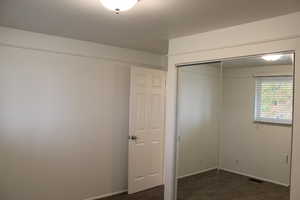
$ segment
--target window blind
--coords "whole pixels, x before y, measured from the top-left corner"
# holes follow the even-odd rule
[[[293,95],[293,80],[292,76],[271,76],[269,77],[256,77],[256,88],[255,111],[255,121],[262,122],[276,123],[285,124],[292,124]]]

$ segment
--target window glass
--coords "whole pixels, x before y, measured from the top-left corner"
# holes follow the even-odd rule
[[[256,77],[256,90],[255,113],[255,121],[266,122],[277,123],[292,124],[292,116],[293,94],[293,81],[292,76],[275,76],[273,77]]]

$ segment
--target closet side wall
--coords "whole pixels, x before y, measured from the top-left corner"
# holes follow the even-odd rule
[[[179,72],[179,102],[178,119],[179,127],[178,129],[180,137],[179,144],[179,153],[178,164],[179,162],[178,176],[181,177],[188,176],[212,169],[217,168],[218,150],[218,124],[219,120],[218,118],[219,106],[218,108],[219,100],[219,69],[218,65],[201,65],[181,68]]]

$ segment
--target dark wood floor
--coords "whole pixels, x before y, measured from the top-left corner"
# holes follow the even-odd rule
[[[177,195],[179,200],[289,200],[289,188],[287,187],[265,182],[259,183],[250,181],[248,177],[230,173],[229,172],[213,170],[208,172],[193,176],[185,178],[180,179],[178,185],[178,191]],[[163,194],[164,190],[163,187],[159,187],[131,195],[125,194],[118,195],[102,199],[103,200],[163,200]]]

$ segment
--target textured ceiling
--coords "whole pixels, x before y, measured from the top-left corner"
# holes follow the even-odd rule
[[[95,42],[163,54],[167,53],[168,43],[168,39],[212,30],[254,21],[295,12],[300,10],[300,0],[142,0],[132,9],[126,12],[117,15],[103,8],[99,0],[0,0],[0,25],[31,31]]]

